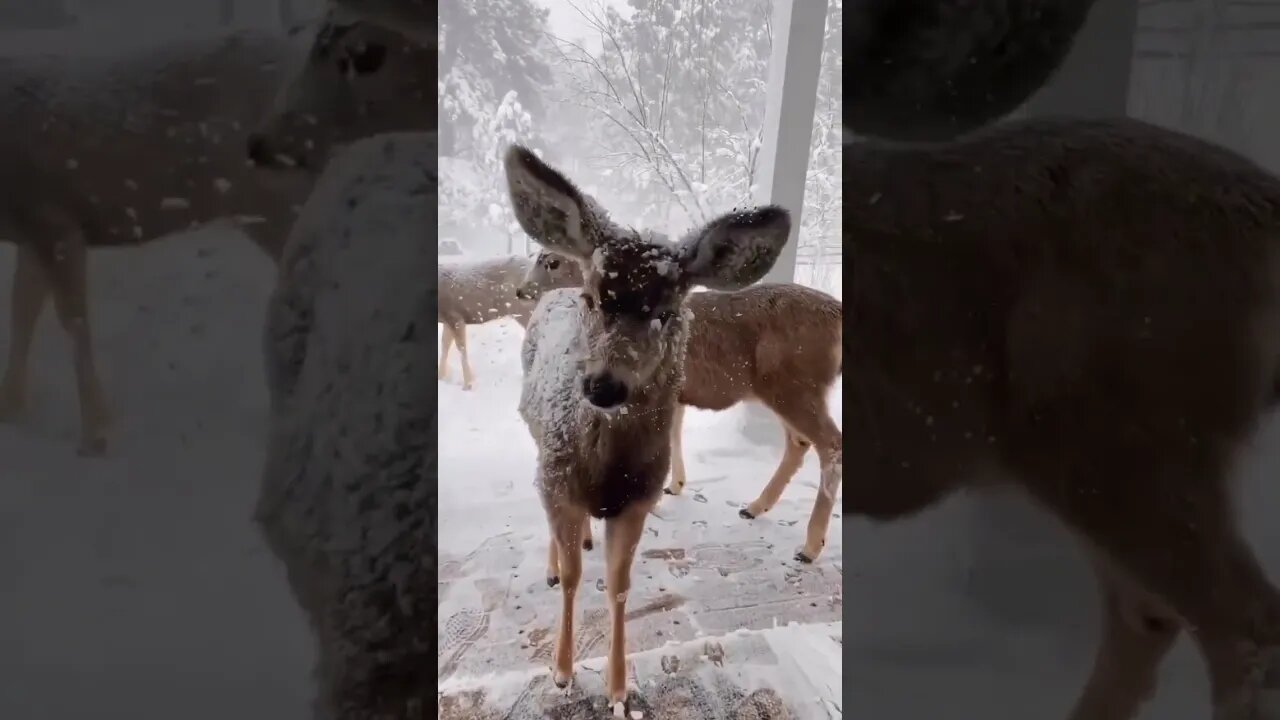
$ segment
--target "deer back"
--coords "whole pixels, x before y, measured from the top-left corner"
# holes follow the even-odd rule
[[[907,148],[866,142],[847,146],[851,164],[859,169],[845,185],[845,208],[853,217],[845,238],[854,341],[848,349],[851,389],[860,409],[849,416],[875,418],[875,425],[845,436],[860,447],[845,457],[870,466],[854,472],[879,473],[888,488],[900,480],[965,476],[995,466],[1111,443],[1096,428],[1141,427],[1176,444],[1240,435],[1271,392],[1276,367],[1277,223],[1280,218],[1280,182],[1250,161],[1200,140],[1134,120],[1030,120],[1003,124],[944,147]],[[937,451],[921,456],[921,442]]]
[[[271,97],[285,45],[281,37],[240,33],[227,36],[189,38],[119,55],[87,58],[74,53],[66,57],[20,58],[4,65],[0,80],[0,138],[5,165],[22,168],[22,181],[0,200],[10,206],[48,205],[76,215],[93,245],[137,243],[224,217],[240,216],[246,223],[266,222],[282,235],[312,181],[304,176],[275,176],[254,171],[242,161],[242,140]]]
[[[478,324],[513,315],[527,315],[533,308],[532,302],[518,298],[516,291],[531,266],[531,260],[521,256],[507,256],[473,262],[441,263],[439,267],[439,320],[443,322]]]
[[[685,378],[680,395],[681,402],[705,409],[721,410],[747,399],[768,396],[774,388],[786,385],[824,394],[830,389],[841,369],[842,308],[840,301],[820,291],[795,284],[771,283],[752,286],[737,292],[702,292],[690,294],[686,304],[692,316],[685,366]]]

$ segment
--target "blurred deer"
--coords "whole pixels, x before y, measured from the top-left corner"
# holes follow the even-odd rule
[[[314,180],[307,174],[278,175],[253,171],[238,150],[277,90],[281,66],[290,59],[295,42],[284,35],[237,34],[182,39],[91,62],[77,55],[7,59],[0,68],[0,171],[0,240],[18,245],[12,290],[8,361],[0,387],[0,420],[14,419],[26,409],[30,353],[37,322],[50,297],[71,343],[80,410],[80,452],[98,455],[106,450],[110,414],[97,367],[91,329],[87,250],[99,247],[128,247],[170,236],[216,220],[231,220],[272,258],[278,257],[285,235]],[[397,36],[376,26],[352,27],[342,42],[362,46],[393,41]]]

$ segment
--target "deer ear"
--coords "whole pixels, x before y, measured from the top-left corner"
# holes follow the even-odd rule
[[[744,211],[736,211],[713,220],[682,241],[679,247],[681,268],[689,283],[719,290],[737,290],[752,284],[763,278],[776,262],[789,236],[791,224],[789,213],[779,206],[767,206]]]
[[[585,196],[567,179],[557,171],[544,163],[530,150],[517,144],[508,149],[505,159],[505,167],[508,186],[515,217],[524,231],[547,250],[582,259],[588,258],[594,250],[594,243],[589,237],[584,220],[591,211]]]

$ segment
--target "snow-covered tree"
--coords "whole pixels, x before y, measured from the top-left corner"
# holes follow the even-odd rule
[[[599,45],[558,39],[558,68],[565,90],[556,99],[579,117],[566,116],[562,136],[549,139],[552,146],[571,140],[576,151],[588,155],[612,196],[634,197],[637,222],[669,227],[700,222],[719,209],[751,202],[756,181],[772,45],[773,3],[769,0],[629,0],[630,17],[597,0],[573,0]],[[842,0],[830,0],[824,44],[801,229],[801,255],[816,266],[811,280],[821,282],[819,267],[829,256],[839,256],[841,144]]]
[[[545,58],[547,38],[546,27],[548,11],[531,0],[440,0],[438,29],[439,51],[440,153],[447,156],[456,155],[474,123],[485,122],[508,92],[515,91],[526,110],[538,118],[543,112],[542,93],[551,81],[551,75]]]

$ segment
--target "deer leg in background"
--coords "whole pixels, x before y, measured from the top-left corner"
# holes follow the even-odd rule
[[[84,455],[102,455],[106,449],[109,413],[96,366],[88,309],[87,252],[82,233],[68,224],[63,231],[48,266],[48,273],[58,317],[72,344],[74,366],[79,397],[81,429],[80,453]]]
[[[594,542],[592,534],[591,519],[590,515],[586,515],[584,518],[583,529],[583,540],[582,545],[584,550],[592,550],[594,546]]]
[[[1102,613],[1100,638],[1091,674],[1068,720],[1129,720],[1137,716],[1143,706],[1155,693],[1159,665],[1181,632],[1181,620],[1101,558],[1095,557],[1093,564],[1099,588]]]
[[[461,360],[463,376],[463,390],[471,390],[474,386],[474,375],[469,360],[466,337],[466,325],[463,323],[458,323],[453,326],[453,332]]]
[[[49,286],[46,271],[37,252],[33,247],[20,242],[17,247],[16,260],[11,291],[11,313],[8,361],[3,380],[0,380],[0,421],[15,418],[25,410],[29,377],[28,372],[31,347],[38,320],[48,300]]]
[[[671,483],[664,491],[670,495],[680,495],[685,487],[687,476],[683,456],[682,431],[685,408],[684,404],[676,404],[673,414],[671,429],[672,448],[671,453]]]
[[[794,434],[811,442],[819,457],[821,471],[818,491],[807,528],[804,548],[796,555],[796,559],[805,562],[814,562],[825,545],[825,537],[835,503],[836,495],[842,482],[842,433],[829,414],[824,394],[814,393],[813,388],[802,383],[778,380],[761,384],[770,388],[770,396],[762,399]]]
[[[619,516],[609,518],[605,521],[606,589],[610,611],[611,635],[606,673],[607,679],[608,698],[611,703],[624,702],[626,695],[626,673],[625,607],[631,583],[632,564],[638,544],[643,534],[645,520],[653,504],[646,502],[638,502],[626,508]]]
[[[448,357],[451,348],[454,342],[454,334],[450,324],[442,324],[441,352],[438,371],[438,379],[443,380],[447,379],[448,375]]]
[[[774,507],[790,482],[803,464],[805,454],[812,445],[808,440],[794,432],[784,424],[785,442],[783,455],[779,465],[758,498],[739,512],[740,516],[747,519],[753,519],[764,514]]]

